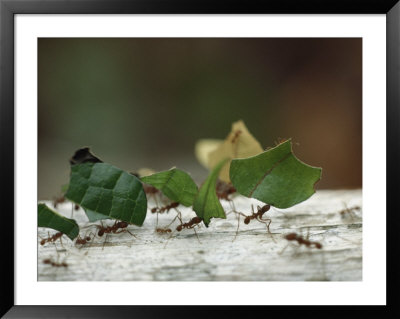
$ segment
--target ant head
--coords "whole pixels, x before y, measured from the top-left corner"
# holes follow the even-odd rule
[[[289,241],[296,240],[297,238],[297,234],[295,233],[290,233],[286,235],[285,234],[285,239],[287,239]]]
[[[91,239],[90,236],[86,236],[85,240],[88,241],[92,240]]]
[[[261,209],[261,210],[264,214],[266,212],[270,209],[270,206],[271,205],[268,204],[264,205]]]
[[[197,216],[193,218],[192,218],[191,222],[195,224],[197,224],[201,222],[203,220],[199,217]]]
[[[179,233],[182,229],[182,225],[178,225],[176,229]]]
[[[103,236],[104,232],[103,228],[102,230],[101,228],[98,232],[98,236],[101,236],[99,237]]]
[[[42,239],[40,243],[42,245],[44,245],[46,243],[46,239]]]
[[[246,224],[249,224],[250,222],[250,216],[248,216],[244,219],[244,223]]]
[[[316,241],[315,246],[317,249],[321,249],[322,248],[322,244],[321,244],[317,242]]]
[[[151,212],[154,213],[157,211],[157,208],[155,207],[151,209]]]

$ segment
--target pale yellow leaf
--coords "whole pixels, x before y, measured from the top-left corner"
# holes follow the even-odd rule
[[[150,168],[141,168],[136,172],[138,173],[140,177],[148,176],[153,174],[157,172],[156,171]]]
[[[245,158],[259,154],[264,150],[261,145],[250,133],[242,120],[233,123],[231,131],[223,143],[218,146],[213,150],[209,152],[208,157],[207,166],[210,170],[222,160],[227,157],[231,159],[238,158]],[[229,183],[230,181],[229,175],[230,161],[228,161],[221,170],[219,177],[222,181]]]
[[[200,139],[202,140],[198,140],[195,146],[195,155],[197,159],[205,168],[210,169],[210,168],[208,164],[208,155],[224,142],[223,140],[219,139]]]

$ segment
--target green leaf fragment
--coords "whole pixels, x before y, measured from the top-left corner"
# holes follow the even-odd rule
[[[159,190],[167,197],[173,201],[178,202],[183,205],[188,207],[192,205],[196,196],[198,192],[197,186],[191,177],[185,172],[175,168],[169,170],[156,173],[149,176],[145,176],[140,179],[146,183],[151,185]]]
[[[221,169],[229,159],[229,158],[223,160],[213,168],[213,169],[201,187],[193,204],[193,209],[196,213],[198,217],[202,218],[205,225],[208,227],[210,222],[211,218],[226,218],[225,211],[224,211],[216,194],[216,183],[219,173]]]
[[[147,199],[141,183],[139,179],[132,175],[107,163],[92,163],[88,163],[76,164],[71,166],[71,171],[69,187],[65,197],[83,207],[90,221],[108,218],[117,219],[140,226],[142,225],[145,219],[147,210]]]
[[[99,220],[109,219],[112,217],[102,214],[98,213],[88,209],[84,209],[85,213],[87,216],[89,220],[89,222],[95,222]]]
[[[42,227],[51,228],[60,232],[66,235],[72,240],[79,235],[79,227],[75,220],[67,218],[59,214],[48,207],[44,204],[38,204],[38,227]]]
[[[245,196],[255,198],[266,203],[278,208],[288,208],[307,199],[315,192],[314,185],[320,180],[322,169],[310,166],[297,159],[293,154],[291,140],[287,140],[277,146],[258,155],[243,159],[234,159],[231,164],[230,171],[230,178],[234,186],[239,193]]]

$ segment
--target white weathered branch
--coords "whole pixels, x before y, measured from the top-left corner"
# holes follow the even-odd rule
[[[137,280],[156,281],[273,281],[304,281],[308,280],[327,281],[362,281],[362,213],[361,209],[349,214],[339,214],[346,207],[361,206],[361,190],[323,190],[318,192],[306,201],[289,209],[281,210],[272,208],[264,217],[272,219],[270,227],[272,234],[267,233],[266,225],[253,220],[247,226],[243,222],[243,217],[240,218],[240,225],[237,233],[238,215],[234,213],[228,214],[227,219],[213,219],[208,229],[203,225],[196,229],[198,237],[192,229],[162,235],[155,232],[157,216],[149,211],[143,227],[129,226],[129,230],[135,237],[126,232],[95,238],[92,242],[80,248],[63,235],[62,243],[40,245],[38,237],[38,279],[49,281],[57,280],[74,281],[133,281]],[[291,232],[295,232],[310,240],[319,242],[323,245],[322,249],[310,248],[287,241],[283,236]],[[263,205],[258,201],[236,196],[234,202],[237,210],[247,215],[251,215],[251,204]],[[73,213],[81,228],[81,235],[96,231],[96,227],[90,226],[82,209]],[[177,214],[172,209],[168,214],[158,214],[158,227],[166,226]],[[72,203],[58,204],[57,211],[71,218]],[[185,222],[195,216],[191,208],[179,207]],[[60,262],[65,261],[69,267],[53,267],[42,262],[47,258]],[[39,228],[39,236],[47,237],[49,229]],[[227,213],[231,209],[229,202],[221,201]],[[178,224],[177,219],[170,229],[174,230]],[[154,203],[149,200],[149,208],[154,207]]]

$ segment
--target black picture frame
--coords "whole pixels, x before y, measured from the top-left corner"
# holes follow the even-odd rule
[[[14,299],[14,207],[14,141],[14,14],[127,14],[131,13],[142,14],[146,13],[159,14],[276,14],[386,14],[387,27],[386,31],[387,69],[387,137],[386,141],[387,151],[387,213],[387,305],[371,307],[324,306],[313,308],[312,312],[324,317],[352,317],[369,314],[374,317],[389,318],[399,317],[399,309],[397,299],[397,288],[399,283],[398,264],[395,253],[397,248],[396,227],[398,221],[395,200],[397,190],[395,183],[399,176],[397,166],[400,159],[398,138],[400,134],[400,66],[399,62],[400,50],[400,0],[312,0],[230,1],[225,3],[221,1],[125,0],[56,0],[49,1],[29,0],[0,0],[1,47],[0,54],[1,65],[0,86],[0,179],[3,187],[0,193],[2,217],[1,278],[1,305],[0,314],[7,318],[106,318],[113,317],[122,318],[129,317],[142,318],[175,317],[202,317],[206,316],[225,317],[232,314],[239,316],[259,316],[254,311],[270,316],[292,315],[297,317],[310,316],[310,308],[302,306],[280,307],[265,307],[182,306],[14,306]]]

